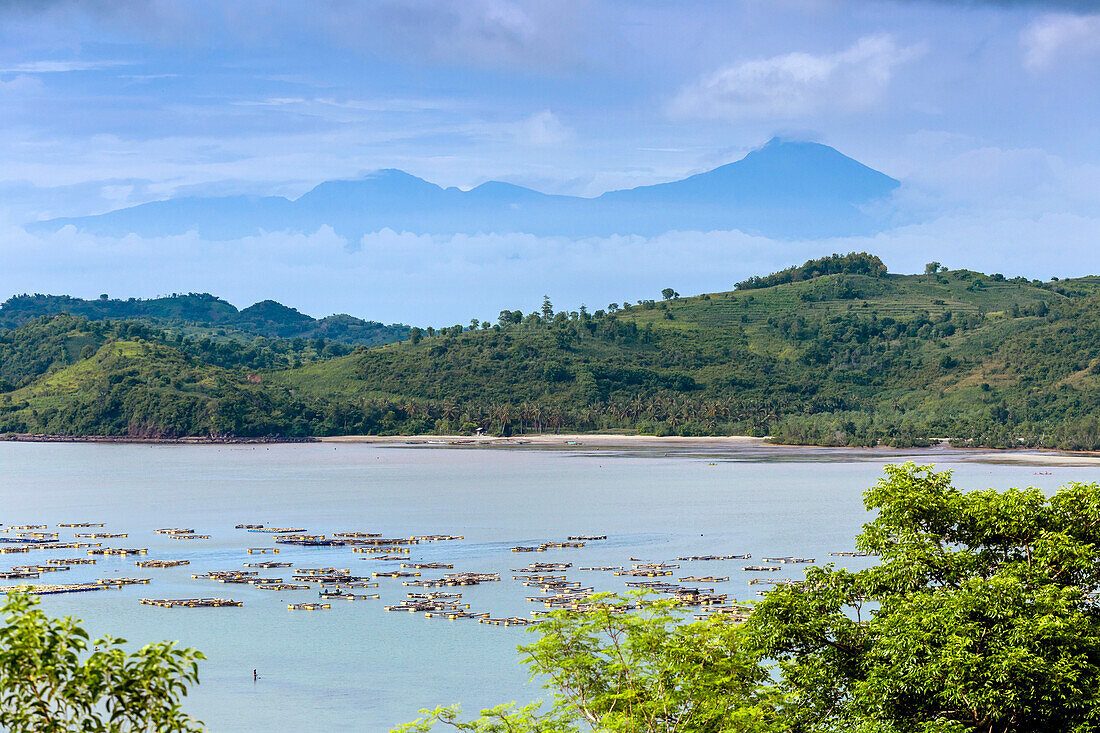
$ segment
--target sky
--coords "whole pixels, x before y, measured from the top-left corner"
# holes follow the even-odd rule
[[[833,252],[865,249],[880,255],[894,272],[918,272],[926,261],[1046,279],[1100,272],[1100,1],[797,0],[651,1],[403,0],[294,2],[275,0],[7,0],[0,4],[0,297],[23,292],[149,297],[168,292],[209,291],[242,306],[270,297],[317,316],[339,311],[377,320],[439,325],[489,319],[503,308],[537,309],[544,293],[566,309],[648,298],[669,285],[684,294],[730,289],[737,280]],[[232,242],[207,242],[195,235],[156,239],[94,237],[71,230],[29,235],[22,225],[40,219],[91,214],[178,195],[252,194],[298,196],[324,180],[354,177],[379,168],[399,168],[437,183],[468,188],[488,180],[504,180],[552,193],[584,195],[675,179],[739,159],[774,136],[822,142],[903,182],[891,204],[903,213],[897,226],[872,237],[801,241],[771,240],[734,231],[572,240],[521,235],[429,236],[382,231],[350,244],[326,229],[304,234],[269,233]]]

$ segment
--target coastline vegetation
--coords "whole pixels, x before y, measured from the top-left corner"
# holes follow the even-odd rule
[[[293,437],[360,434],[430,434],[624,431],[656,435],[766,435],[781,443],[844,446],[926,446],[947,438],[959,446],[1100,449],[1100,278],[1037,281],[934,267],[919,275],[890,275],[877,256],[855,253],[828,257],[739,284],[735,290],[684,298],[668,287],[660,298],[563,313],[546,298],[540,311],[501,310],[494,322],[410,329],[401,343],[355,347],[321,339],[283,338],[221,339],[136,320],[94,321],[72,315],[42,316],[0,334],[0,432],[78,435]]]

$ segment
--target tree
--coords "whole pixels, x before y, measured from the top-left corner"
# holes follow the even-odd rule
[[[929,262],[925,266],[925,274],[934,274],[938,273],[942,268],[942,264],[936,261]]]
[[[766,733],[780,730],[782,697],[768,683],[768,674],[757,653],[743,641],[743,635],[733,621],[717,616],[704,622],[684,623],[684,611],[668,600],[655,602],[635,593],[623,598],[603,593],[583,612],[556,611],[538,628],[539,640],[520,649],[532,674],[545,675],[556,696],[550,706],[534,705],[519,708],[511,704],[486,710],[475,721],[460,723],[456,707],[421,711],[426,716],[396,730],[408,733],[427,731],[437,722],[479,733],[510,731],[517,733],[572,733],[584,730],[667,733],[705,731]]]
[[[409,339],[413,345],[420,343],[422,339],[424,334],[422,330],[418,327],[411,327],[409,334]]]
[[[199,682],[197,661],[205,658],[200,652],[176,647],[172,642],[153,643],[129,654],[120,647],[126,640],[107,636],[94,642],[92,653],[88,653],[89,635],[73,618],[51,619],[36,607],[37,599],[17,593],[10,593],[0,608],[7,622],[0,629],[0,728],[15,733],[60,733],[64,731],[200,731],[202,724],[182,712],[179,699],[187,694],[188,686]]]
[[[548,296],[544,294],[541,311],[544,321],[548,322],[553,319],[554,313],[552,304]]]
[[[772,592],[745,625],[767,656],[776,659],[795,714],[791,728],[806,731],[854,730],[879,733],[1050,732],[1095,730],[1100,722],[1100,617],[1092,594],[1100,588],[1100,484],[1071,484],[1048,498],[1038,489],[962,492],[951,486],[951,474],[911,464],[886,467],[886,476],[865,494],[865,507],[879,514],[856,539],[859,550],[881,555],[881,565],[857,573],[828,567],[807,570],[805,584]]]
[[[675,297],[679,297],[679,293],[677,293],[674,289],[670,288],[666,288],[661,291],[662,295],[665,300],[670,300]]]

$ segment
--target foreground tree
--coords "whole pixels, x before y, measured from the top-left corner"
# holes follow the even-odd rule
[[[51,619],[36,607],[37,599],[12,592],[0,608],[6,619],[0,630],[0,729],[17,733],[59,733],[63,731],[200,731],[202,724],[181,712],[180,699],[187,694],[188,685],[198,684],[198,660],[205,658],[199,651],[178,648],[171,642],[153,643],[129,654],[120,647],[126,640],[107,636],[94,642],[89,655],[89,635],[73,618]]]
[[[766,655],[777,660],[783,683],[793,703],[792,729],[811,731],[847,730],[868,733],[948,733],[1009,731],[1082,732],[1100,728],[1100,617],[1094,595],[1100,585],[1100,485],[1071,484],[1048,498],[1038,489],[962,492],[951,486],[951,474],[909,464],[886,467],[886,476],[865,495],[866,508],[880,513],[857,538],[858,548],[881,556],[881,565],[855,574],[829,567],[807,570],[805,585],[772,593],[746,624]]]
[[[743,635],[733,622],[716,616],[704,622],[685,623],[684,612],[668,601],[649,601],[633,593],[626,597],[600,596],[597,605],[585,613],[556,612],[538,627],[539,640],[520,649],[533,674],[547,677],[546,686],[555,692],[552,704],[521,707],[507,705],[483,711],[480,717],[470,722],[459,721],[457,707],[425,711],[425,717],[397,729],[405,733],[429,731],[435,722],[478,733],[571,733],[586,730],[660,733],[714,731],[763,733],[782,730],[779,691],[765,683],[769,676],[757,653],[742,643]]]
[[[461,723],[454,708],[439,709],[400,730],[427,731],[436,721],[477,733],[553,733],[582,730],[626,732],[657,731],[790,731],[800,733],[1076,733],[1100,730],[1100,519],[1100,484],[1070,484],[1049,497],[1036,488],[963,492],[951,486],[951,474],[911,464],[886,467],[886,476],[864,495],[867,509],[878,513],[857,538],[858,549],[881,556],[879,565],[856,573],[830,566],[807,569],[805,582],[771,592],[740,628],[717,619],[685,625],[668,604],[649,607],[637,614],[623,612],[621,600],[585,613],[559,613],[537,628],[540,640],[522,649],[528,666],[556,693],[550,708],[505,706],[486,711],[476,721]]]

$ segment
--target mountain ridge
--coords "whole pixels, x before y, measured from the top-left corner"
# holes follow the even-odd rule
[[[606,236],[616,234],[657,235],[671,230],[696,231],[735,229],[777,238],[814,238],[867,234],[881,230],[885,223],[867,210],[869,204],[887,198],[901,183],[823,144],[774,139],[739,160],[677,180],[608,192],[591,198],[551,194],[501,181],[488,181],[468,190],[441,186],[398,169],[383,169],[355,179],[323,181],[294,200],[276,196],[187,197],[147,203],[92,216],[59,218],[26,225],[33,231],[55,231],[67,225],[100,236],[172,236],[194,231],[209,239],[227,240],[274,231],[312,232],[326,225],[353,242],[365,234],[384,229],[431,234],[522,232],[542,236]]]

